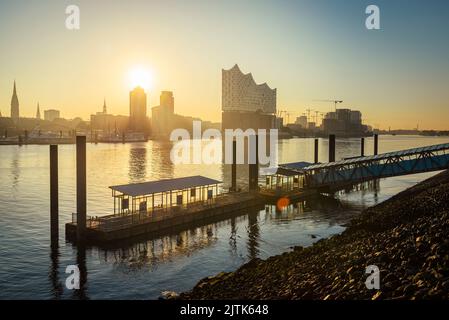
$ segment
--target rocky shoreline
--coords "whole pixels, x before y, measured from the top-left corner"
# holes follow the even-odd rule
[[[295,247],[293,251],[264,260],[254,259],[233,272],[223,273],[201,280],[191,291],[180,294],[179,299],[371,299],[449,299],[449,172],[445,171],[418,184],[400,193],[386,201],[363,211],[360,216],[353,220],[343,233],[320,241],[307,248]],[[376,265],[380,271],[380,289],[367,289],[365,282],[368,276],[365,272],[368,265]]]

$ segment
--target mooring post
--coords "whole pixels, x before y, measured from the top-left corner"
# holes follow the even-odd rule
[[[235,192],[236,190],[237,192],[236,175],[236,164],[237,160],[236,149],[236,140],[233,140],[233,157],[231,171],[231,176],[232,174],[231,181],[231,190]]]
[[[59,217],[58,219],[59,211],[58,184],[58,145],[50,145],[50,221],[51,243],[51,247],[58,245],[59,233]]]
[[[314,162],[315,164],[318,163],[318,141],[317,137],[314,141]]]
[[[86,210],[87,212],[86,203],[86,149],[86,136],[76,136],[76,183],[77,205],[77,240],[82,242],[85,238],[86,224]]]
[[[258,189],[258,176],[259,170],[258,155],[258,135],[254,135],[256,136],[250,136],[249,140],[250,139],[255,140],[255,144],[255,148],[249,148],[250,150],[250,155],[249,159],[254,161],[256,163],[250,163],[249,166],[249,189],[250,191],[254,191]],[[255,150],[255,154],[251,155],[251,151]],[[249,141],[250,144],[254,142]]]
[[[335,162],[335,134],[330,134],[329,137],[329,162]]]
[[[258,136],[257,133],[255,138],[256,140],[256,158],[255,173],[255,184],[254,186],[255,190],[258,190],[258,186],[259,172],[259,167],[258,150]],[[264,142],[265,144],[265,141]]]
[[[374,134],[374,155],[377,155],[378,153],[378,134]]]
[[[83,300],[87,299],[86,291],[87,277],[86,254],[86,247],[85,243],[82,242],[77,245],[77,254],[76,259],[77,265],[79,269],[79,288],[78,290],[74,290],[74,294],[78,299]]]
[[[361,157],[364,157],[365,141],[365,138],[362,137],[361,140]]]

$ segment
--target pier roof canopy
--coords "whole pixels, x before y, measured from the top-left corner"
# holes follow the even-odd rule
[[[303,162],[296,162],[292,163],[280,164],[277,169],[276,174],[287,176],[292,176],[297,175],[303,173],[303,168],[304,168],[313,164],[309,162],[305,162],[301,161]]]
[[[217,180],[197,175],[199,176],[193,176],[161,180],[138,183],[123,185],[112,186],[108,187],[113,190],[129,196],[134,197],[158,193],[176,190],[182,190],[197,187],[220,184],[222,182]]]

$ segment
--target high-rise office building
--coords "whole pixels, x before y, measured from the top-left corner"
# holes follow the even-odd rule
[[[137,87],[130,92],[130,113],[129,124],[130,130],[135,131],[146,131],[147,127],[146,128],[147,120],[147,96],[143,88]]]
[[[162,108],[166,108],[168,113],[174,113],[174,101],[173,92],[169,91],[162,91],[160,97],[160,105]]]
[[[153,137],[160,138],[164,138],[168,137],[170,133],[174,128],[176,124],[175,122],[174,107],[174,99],[172,91],[162,91],[160,97],[160,105],[152,108],[152,131]]]
[[[13,93],[11,101],[11,117],[14,122],[17,122],[19,119],[19,103],[16,90],[16,83],[14,80]]]

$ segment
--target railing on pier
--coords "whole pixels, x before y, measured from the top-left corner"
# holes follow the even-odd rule
[[[313,165],[303,168],[307,187],[312,188],[329,188],[334,189],[375,179],[426,172],[442,170],[449,168],[449,143],[393,152],[364,157],[359,157],[335,162]]]
[[[246,193],[222,193],[211,199],[199,202],[174,206],[166,208],[156,208],[152,210],[137,212],[131,214],[121,215],[109,215],[100,217],[96,216],[88,216],[86,222],[86,228],[95,229],[107,232],[126,228],[132,225],[150,223],[160,221],[177,217],[203,210],[234,203],[238,200],[240,201],[250,195]],[[72,213],[72,223],[76,224],[76,213]]]

